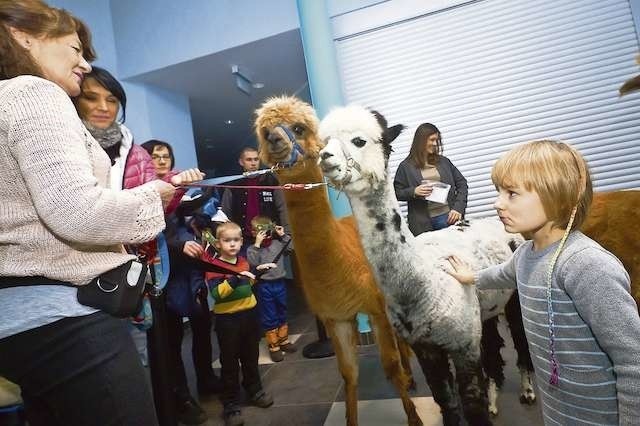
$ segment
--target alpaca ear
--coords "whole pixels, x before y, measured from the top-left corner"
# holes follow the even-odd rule
[[[400,124],[393,126],[385,130],[383,137],[387,143],[391,144],[392,141],[396,139],[405,128],[405,126],[401,124]]]

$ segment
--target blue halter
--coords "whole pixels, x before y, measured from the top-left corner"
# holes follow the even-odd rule
[[[297,162],[300,157],[304,156],[304,150],[301,145],[297,142],[296,137],[288,127],[281,125],[274,127],[281,129],[287,136],[289,140],[293,146],[289,159],[282,163],[279,163],[279,166],[284,167],[291,167]]]

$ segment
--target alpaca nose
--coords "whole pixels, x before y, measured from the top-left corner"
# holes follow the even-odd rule
[[[279,134],[275,133],[269,133],[269,137],[266,139],[273,144],[275,144],[281,141],[282,139]]]
[[[333,156],[333,154],[329,152],[325,151],[322,151],[320,155],[322,160],[326,160],[331,157]]]

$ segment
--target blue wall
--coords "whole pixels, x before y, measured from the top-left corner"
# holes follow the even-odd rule
[[[146,84],[127,82],[121,71],[122,65],[116,48],[114,28],[120,28],[120,23],[112,19],[110,0],[93,0],[89,2],[82,0],[50,0],[48,4],[66,9],[86,22],[92,33],[94,46],[98,54],[95,64],[108,69],[121,81],[127,94],[127,117],[126,126],[130,128],[137,144],[153,138],[164,140],[172,144],[176,158],[176,167],[180,169],[197,166],[197,161],[188,97]],[[139,45],[138,50],[144,50],[144,45]]]
[[[120,72],[124,77],[128,77],[214,53],[294,29],[299,27],[295,0],[272,0],[266,1],[244,0],[190,0],[186,2],[180,2],[173,0],[111,0],[111,9],[114,22],[116,26],[115,40]]]

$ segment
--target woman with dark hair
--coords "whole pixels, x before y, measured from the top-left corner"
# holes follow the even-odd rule
[[[408,202],[408,224],[411,231],[415,236],[427,231],[443,229],[463,218],[466,209],[468,186],[465,178],[446,156],[442,155],[443,148],[441,134],[437,127],[430,123],[422,123],[416,130],[408,157],[400,163],[395,175],[394,186],[397,199]],[[434,187],[440,185],[439,182],[450,186],[445,203],[426,199],[432,195]]]
[[[151,139],[141,145],[148,153],[150,155],[158,177],[163,177],[170,173],[173,169],[175,165],[175,159],[172,147],[169,143],[155,139]]]
[[[92,71],[88,73],[82,83],[82,92],[75,100],[75,105],[82,120],[89,131],[109,156],[112,165],[111,174],[111,187],[127,189],[135,187],[156,178],[155,168],[150,157],[144,149],[134,144],[132,135],[128,128],[123,124],[126,117],[126,94],[123,88],[113,75],[103,68],[93,67]],[[121,110],[121,120],[116,119]]]
[[[86,76],[82,84],[82,92],[75,100],[75,105],[84,124],[108,155],[111,160],[111,187],[126,189],[136,187],[157,178],[167,181],[178,173],[171,171],[172,166],[165,169],[157,167],[159,162],[151,156],[144,147],[135,144],[131,133],[125,125],[127,97],[123,87],[111,73],[101,67],[94,67]],[[187,424],[199,424],[207,420],[206,413],[190,395],[188,389],[178,393],[177,412],[180,422]],[[140,331],[145,329],[145,318],[138,317],[133,324],[142,330],[132,329],[132,333],[142,360],[146,363],[146,335]],[[173,200],[165,210],[167,214],[175,211],[185,190],[178,190]],[[149,257],[154,257],[156,250],[154,243],[131,250],[142,251]],[[171,166],[173,163],[173,156],[171,152]],[[121,116],[118,121],[119,111]]]
[[[139,244],[153,239],[165,227],[163,209],[175,196],[175,185],[190,182],[201,176],[176,175],[170,183],[156,180],[126,191],[109,189],[109,158],[81,122],[70,98],[80,94],[82,79],[92,69],[87,61],[95,58],[88,29],[85,24],[64,10],[50,7],[40,0],[0,0],[0,181],[0,303],[0,375],[21,386],[29,425],[83,425],[105,423],[124,425],[157,425],[153,401],[144,372],[124,323],[102,311],[79,303],[77,297],[78,287],[86,285],[102,274],[135,259],[121,249],[123,244]]]
[[[182,357],[182,345],[184,330],[183,317],[188,317],[192,335],[192,357],[196,377],[198,394],[204,396],[219,392],[221,387],[220,380],[212,369],[211,313],[208,307],[207,292],[200,291],[205,287],[204,280],[204,272],[194,268],[190,262],[192,258],[199,259],[204,250],[200,231],[210,225],[210,217],[195,213],[211,195],[212,191],[207,192],[188,202],[181,203],[173,214],[167,216],[165,233],[170,261],[170,271],[165,290],[166,300],[166,327],[169,347],[170,363],[168,373],[173,380],[175,401],[180,422],[186,424],[200,424],[207,420],[206,413],[191,395]],[[173,168],[174,164],[173,149],[169,143],[153,139],[146,142],[141,145],[151,156],[158,177],[165,177]],[[185,222],[185,216],[192,216],[189,227]],[[200,226],[193,226],[197,218]]]

